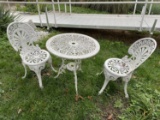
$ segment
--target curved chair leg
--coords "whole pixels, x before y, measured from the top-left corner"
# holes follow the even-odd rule
[[[37,75],[40,88],[42,89],[43,87],[41,75],[41,70],[37,71],[35,71],[36,75]]]
[[[102,90],[100,90],[98,95],[99,95],[103,92],[110,80],[114,80],[113,81],[117,79],[119,77],[114,75],[113,75],[106,70],[108,69],[104,69],[105,80],[103,85],[101,89]]]
[[[54,72],[57,72],[57,69],[56,71],[52,65],[52,60],[51,56],[49,56],[48,63],[49,63],[51,67]]]
[[[98,94],[99,95],[103,92],[110,80],[106,79],[105,79],[104,83],[101,89]]]
[[[24,79],[25,78],[27,74],[27,70],[26,66],[22,60],[22,64],[25,70],[25,73],[23,77],[21,78]]]
[[[41,75],[41,70],[45,68],[45,63],[42,64],[37,66],[29,66],[30,69],[35,72],[38,78],[39,86],[42,90],[43,87]]]
[[[128,98],[129,98],[129,96],[127,90],[128,82],[130,81],[132,74],[131,72],[130,74],[125,77],[122,78],[125,83],[124,85],[124,89],[125,97]]]
[[[128,80],[126,83],[125,81],[124,89],[125,97],[128,98],[129,98],[127,90]]]

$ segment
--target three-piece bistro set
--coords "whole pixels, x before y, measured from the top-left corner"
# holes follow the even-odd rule
[[[32,26],[27,23],[17,22],[13,22],[8,25],[7,30],[7,34],[9,41],[14,49],[19,53],[22,60],[22,64],[25,70],[25,75],[21,78],[25,78],[27,74],[27,65],[30,70],[34,71],[37,75],[40,88],[43,88],[42,80],[41,75],[41,70],[45,68],[46,61],[49,63],[53,71],[57,73],[56,78],[63,73],[65,69],[74,72],[75,87],[76,95],[78,95],[78,90],[77,86],[78,82],[77,74],[77,70],[81,70],[81,61],[85,59],[89,58],[97,54],[100,50],[100,46],[97,40],[89,36],[83,34],[75,33],[65,33],[56,35],[48,39],[46,43],[46,47],[48,51],[41,49],[38,45],[34,45],[34,41],[38,40],[36,32]],[[128,50],[129,56],[126,55],[122,58],[111,58],[107,59],[104,63],[103,70],[105,77],[104,83],[102,87],[99,92],[100,95],[103,92],[109,81],[114,80],[120,77],[125,82],[124,89],[125,97],[128,98],[127,87],[129,81],[130,81],[133,71],[140,66],[143,62],[149,58],[149,57],[155,50],[157,45],[156,41],[152,38],[146,37],[148,38],[142,38],[138,40],[131,45]],[[52,65],[52,59],[50,53],[62,59],[61,65],[57,72]],[[68,62],[67,60],[71,60],[73,62]]]

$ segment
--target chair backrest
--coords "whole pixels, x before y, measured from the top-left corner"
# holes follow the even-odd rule
[[[143,38],[141,39],[140,39],[135,42],[129,47],[128,52],[131,56],[129,59],[130,59],[130,63],[133,70],[140,66],[145,60],[147,60],[154,51],[156,49],[157,43],[153,38]]]
[[[27,52],[35,48],[34,43],[33,45],[33,40],[34,42],[36,38],[37,40],[37,36],[36,33],[32,27],[25,23],[19,22],[13,22],[9,24],[7,28],[7,34],[9,41],[14,49],[17,51],[18,51],[22,54]]]
[[[37,27],[36,26],[33,22],[34,21],[30,20],[26,23],[29,24],[36,32]]]

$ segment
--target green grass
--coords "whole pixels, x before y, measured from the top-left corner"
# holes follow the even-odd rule
[[[101,11],[95,10],[89,8],[83,7],[72,5],[71,8],[71,12],[74,13],[83,13],[92,14],[90,13],[95,14],[99,13],[103,14],[105,14],[108,12],[103,11],[105,12]],[[20,6],[18,3],[16,6],[16,10],[18,11],[29,12],[33,14],[38,14],[37,7],[37,5],[29,4],[28,4],[25,6]],[[53,9],[52,5],[46,5],[42,4],[44,5],[40,5],[40,10],[41,12],[45,12],[45,7],[47,7],[47,11],[53,11]],[[65,12],[65,5],[61,4],[60,7],[60,12]],[[69,13],[70,11],[70,6],[68,5],[66,5],[66,12]],[[54,7],[55,7],[55,11],[59,11],[57,3]]]
[[[91,58],[86,59],[82,61],[82,66],[83,72],[78,71],[78,88],[79,94],[84,98],[77,101],[75,101],[74,77],[72,72],[66,71],[66,73],[61,75],[56,79],[53,77],[57,74],[52,71],[48,65],[46,67],[42,72],[42,76],[44,88],[42,91],[39,87],[36,75],[32,72],[28,70],[27,78],[23,79],[20,78],[24,75],[24,69],[21,63],[21,60],[18,54],[13,49],[9,43],[7,38],[5,34],[0,36],[0,82],[0,120],[29,120],[27,119],[35,120],[101,120],[106,119],[113,114],[113,119],[118,119],[127,120],[132,118],[136,120],[152,120],[160,118],[160,100],[159,102],[160,94],[159,80],[160,76],[159,72],[160,70],[160,49],[158,48],[150,58],[142,65],[136,70],[128,86],[129,99],[125,99],[123,88],[123,83],[119,80],[115,82],[110,82],[109,84],[101,96],[97,96],[98,92],[103,84],[104,78],[103,74],[96,76],[96,74],[102,71],[104,61],[108,58],[113,57],[122,57],[127,54],[127,50],[129,46],[122,42],[117,41],[110,39],[101,38],[97,35],[97,39],[100,44],[101,48],[99,53],[95,56]],[[49,36],[38,42],[41,48],[45,49],[45,44],[48,38],[54,35],[61,33],[62,31],[54,30]],[[61,63],[61,59],[56,57],[52,55],[53,65],[57,70]]]

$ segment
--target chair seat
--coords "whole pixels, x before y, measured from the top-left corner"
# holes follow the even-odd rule
[[[118,77],[123,77],[130,73],[131,72],[131,68],[129,64],[125,63],[122,59],[116,58],[112,58],[108,59],[105,61],[104,66],[108,72]]]
[[[36,51],[31,51],[24,55],[23,60],[24,63],[28,65],[38,65],[44,63],[48,60],[50,55],[49,54],[46,50],[34,50]]]

